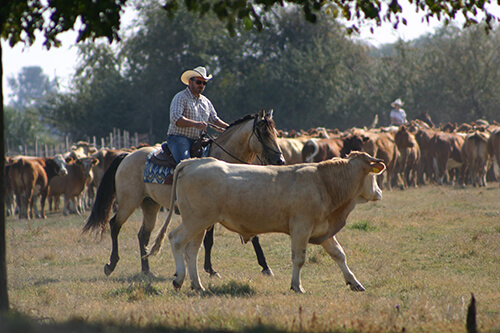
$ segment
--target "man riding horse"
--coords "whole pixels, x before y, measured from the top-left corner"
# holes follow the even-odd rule
[[[228,127],[228,124],[220,119],[210,100],[202,94],[208,82],[212,77],[212,74],[208,75],[205,67],[199,66],[192,70],[185,71],[181,76],[181,81],[188,87],[174,96],[170,106],[170,124],[168,130],[167,144],[177,164],[182,160],[190,157],[190,149],[195,140],[199,138],[202,132],[207,130],[208,123],[218,126],[216,128],[224,129]]]

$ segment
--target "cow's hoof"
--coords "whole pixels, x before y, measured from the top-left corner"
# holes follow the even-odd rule
[[[347,284],[350,288],[353,291],[360,292],[365,291],[365,288],[360,284],[359,283],[355,285],[353,284],[348,282]]]
[[[104,267],[104,272],[106,276],[109,276],[113,271],[113,269],[111,269],[109,264],[106,264]]]
[[[268,276],[274,277],[274,273],[272,272],[271,268],[266,269],[262,270],[262,274]]]

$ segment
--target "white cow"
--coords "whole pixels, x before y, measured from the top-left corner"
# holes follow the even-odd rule
[[[182,286],[185,276],[184,255],[187,263],[193,290],[204,290],[198,275],[197,256],[206,229],[218,222],[230,230],[239,233],[245,242],[262,233],[284,233],[291,236],[291,243],[293,270],[291,289],[297,292],[304,292],[300,277],[300,271],[305,261],[307,243],[321,244],[342,270],[346,282],[354,292],[365,290],[347,266],[343,249],[334,236],[346,223],[347,217],[357,204],[382,199],[382,192],[377,184],[375,176],[385,171],[385,163],[363,152],[352,152],[346,159],[336,158],[318,163],[307,163],[288,166],[261,166],[226,163],[212,158],[194,159],[187,160],[178,165],[175,171],[173,189],[176,194],[178,207],[182,217],[182,223],[169,236],[176,265],[176,277],[173,283],[176,290]],[[175,196],[172,196],[170,212],[149,255],[154,255],[159,251],[173,210]]]

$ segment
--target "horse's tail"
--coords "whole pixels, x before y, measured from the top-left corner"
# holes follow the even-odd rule
[[[174,211],[176,198],[176,190],[178,177],[182,169],[191,163],[185,163],[190,160],[185,160],[176,166],[174,173],[172,189],[171,196],[171,200],[169,212],[167,217],[161,229],[157,235],[155,242],[149,253],[143,256],[144,259],[154,255],[158,254],[162,246],[166,233],[167,229],[172,217]]]
[[[104,174],[97,191],[91,213],[87,220],[85,225],[83,228],[83,232],[96,231],[97,229],[104,231],[106,225],[109,218],[109,215],[112,208],[116,193],[115,184],[115,177],[117,170],[123,159],[129,155],[129,153],[123,153],[114,159]]]

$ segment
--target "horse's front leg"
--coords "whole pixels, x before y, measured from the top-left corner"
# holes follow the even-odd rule
[[[205,251],[204,266],[204,270],[208,273],[209,273],[211,277],[215,276],[220,278],[220,274],[218,272],[214,271],[212,266],[211,259],[211,252],[213,245],[214,230],[214,226],[211,227],[211,228],[206,231],[203,241]]]
[[[262,248],[260,244],[258,236],[254,236],[252,239],[252,244],[254,248],[257,258],[259,265],[263,268],[262,270],[262,274],[270,276],[274,276],[274,275],[271,269],[267,264]]]
[[[116,222],[116,213],[110,221],[110,224],[112,244],[112,250],[109,264],[106,264],[104,268],[104,272],[106,276],[109,276],[114,270],[120,258],[119,259],[118,242],[118,236],[122,225]]]

